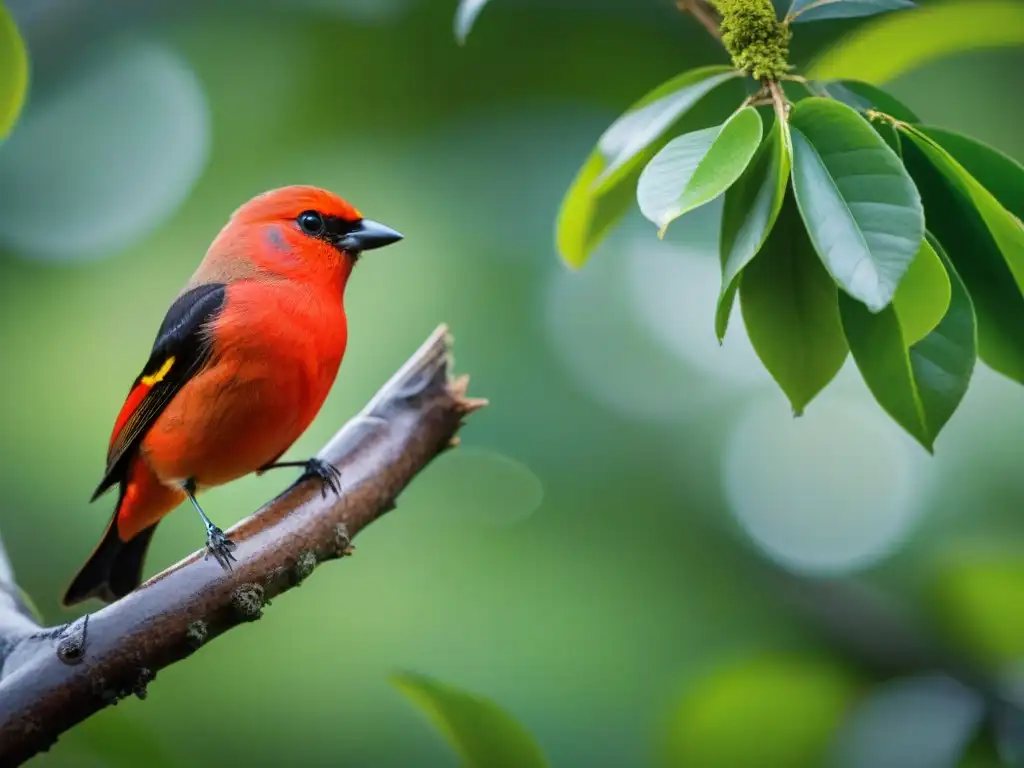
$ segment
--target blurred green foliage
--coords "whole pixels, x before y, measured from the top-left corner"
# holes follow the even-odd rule
[[[23,41],[17,27],[3,3],[0,3],[0,141],[7,136],[20,113],[26,94],[28,82],[28,60]]]
[[[807,76],[815,79],[854,78],[878,84],[889,81],[942,57],[969,50],[1021,45],[1024,41],[1024,7],[1015,0],[947,0],[943,2],[926,3],[912,14],[894,14],[881,17],[853,33],[839,45],[827,49],[808,69]]]
[[[714,768],[754,765],[770,768],[810,768],[821,765],[835,731],[863,686],[855,673],[830,659],[799,655],[770,654],[743,660],[713,673],[690,688],[665,728],[667,736],[663,763],[666,767],[703,766]]]
[[[405,673],[395,676],[394,683],[407,697],[424,711],[462,757],[464,764],[470,768],[544,768],[548,763],[539,748],[522,726],[491,701],[462,691],[420,674]]]

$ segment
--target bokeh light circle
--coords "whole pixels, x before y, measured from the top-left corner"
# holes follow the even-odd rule
[[[543,298],[542,312],[552,353],[580,391],[609,410],[633,418],[648,421],[685,420],[704,408],[696,401],[706,394],[683,365],[653,343],[632,314],[625,288],[626,270],[620,237],[603,246],[582,271],[570,272],[559,265],[551,270]]]
[[[439,506],[429,514],[438,521],[471,526],[509,526],[526,520],[540,508],[545,494],[543,482],[525,463],[503,453],[477,446],[461,445],[457,449],[445,453],[431,464],[431,472],[424,474],[407,494],[418,507]]]
[[[698,209],[675,222],[675,241],[659,241],[653,228],[632,238],[629,246],[628,287],[634,311],[653,339],[669,351],[720,385],[739,386],[768,383],[772,380],[759,361],[744,327],[738,300],[734,303],[728,332],[721,346],[715,336],[714,322],[721,281],[717,231],[722,207],[717,202]]]
[[[34,98],[9,139],[0,149],[0,243],[19,255],[48,260],[95,258],[130,245],[174,212],[186,197],[205,166],[210,146],[210,116],[203,89],[188,63],[174,51],[158,43],[128,38],[108,43],[80,65],[59,89]]]
[[[865,398],[853,398],[826,391],[809,406],[804,416],[795,418],[781,394],[775,391],[755,400],[734,426],[723,454],[724,491],[736,520],[761,551],[785,568],[811,575],[837,575],[869,567],[901,546],[921,514],[927,474],[923,464],[928,455],[892,423],[884,412]]]
[[[885,682],[858,704],[840,730],[835,741],[833,759],[829,764],[841,768],[955,768],[976,731],[984,712],[984,703],[977,693],[951,678],[940,675],[928,675]]]

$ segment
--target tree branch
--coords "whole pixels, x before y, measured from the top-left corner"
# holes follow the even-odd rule
[[[20,644],[28,637],[40,631],[40,627],[22,600],[1,538],[0,541],[0,680],[4,674],[7,659],[12,656]]]
[[[360,412],[318,454],[341,470],[343,493],[323,495],[318,480],[297,483],[229,530],[238,562],[230,573],[197,552],[156,576],[119,601],[62,627],[40,628],[20,600],[13,577],[0,545],[0,766],[17,765],[50,746],[61,733],[118,699],[134,694],[142,698],[157,671],[190,655],[205,643],[233,627],[259,618],[269,600],[308,577],[318,563],[352,553],[351,537],[394,507],[397,495],[435,456],[456,443],[455,435],[464,417],[487,402],[466,397],[468,377],[450,379],[451,349],[446,327],[441,326]]]

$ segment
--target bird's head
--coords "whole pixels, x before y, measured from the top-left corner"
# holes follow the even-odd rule
[[[271,274],[317,282],[346,283],[353,266],[364,251],[379,248],[402,240],[402,235],[389,227],[366,218],[353,206],[334,193],[312,186],[288,186],[269,191],[252,198],[237,209],[210,248],[207,260],[216,271],[230,270],[235,279],[255,273]]]

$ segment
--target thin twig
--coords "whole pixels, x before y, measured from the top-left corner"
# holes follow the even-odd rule
[[[771,95],[771,101],[775,110],[776,118],[782,122],[788,122],[789,103],[780,85],[777,81],[771,80],[767,82],[767,86]]]
[[[676,0],[677,7],[681,12],[691,14],[698,22],[702,24],[712,37],[721,42],[721,33],[719,27],[719,20],[717,15],[713,9],[703,0]]]
[[[772,99],[771,94],[767,86],[762,86],[758,91],[747,97],[741,105],[740,109],[750,106],[760,106],[772,103]]]
[[[0,547],[0,767],[15,766],[47,748],[64,732],[97,711],[129,695],[145,696],[146,686],[160,669],[183,659],[223,632],[259,617],[270,599],[308,578],[317,564],[352,553],[351,537],[394,507],[397,494],[437,455],[451,446],[464,417],[487,403],[466,396],[468,378],[450,378],[451,348],[446,328],[442,325],[359,413],[340,430],[319,455],[341,471],[344,489],[340,496],[323,495],[318,481],[298,482],[227,532],[237,545],[235,569],[227,571],[198,552],[161,573],[119,601],[62,627],[41,628],[32,620],[15,597],[16,587]]]

